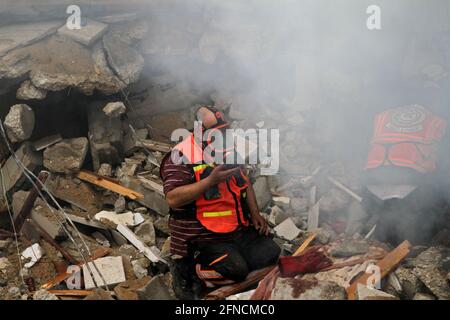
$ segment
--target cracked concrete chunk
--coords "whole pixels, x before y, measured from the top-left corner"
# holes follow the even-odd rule
[[[0,27],[0,56],[2,56],[8,52],[18,47],[24,46],[28,45],[45,37],[55,32],[61,26],[62,22],[60,21],[46,21],[48,22],[25,23],[21,24],[17,24]]]
[[[53,172],[70,174],[80,170],[87,154],[89,144],[88,139],[84,137],[79,137],[81,138],[66,139],[48,148],[44,152],[44,166],[49,170]]]
[[[25,179],[23,172],[11,155],[2,167],[3,172],[8,172],[8,175],[4,175],[5,182],[4,182],[6,191],[10,190],[14,187],[18,187],[22,184]],[[25,141],[16,151],[16,156],[24,165],[29,170],[33,171],[42,164],[42,158],[38,153],[34,152],[31,143]]]
[[[119,38],[110,33],[109,33],[104,36],[103,41],[104,47],[107,53],[107,57],[109,64],[116,74],[124,83],[128,85],[137,81],[144,66],[144,58],[133,48],[128,44],[124,42]]]
[[[55,295],[51,293],[44,289],[43,289],[36,291],[33,295],[33,300],[59,300],[59,298]]]
[[[16,95],[17,99],[22,100],[40,100],[45,99],[46,95],[47,95],[47,91],[39,88],[37,88],[32,84],[30,80],[25,80],[21,85],[17,91]]]
[[[116,118],[125,113],[126,112],[126,108],[124,104],[125,103],[118,101],[120,102],[111,102],[106,105],[103,109],[103,111],[108,117],[112,118]]]
[[[164,276],[165,275],[161,274],[155,277],[154,277],[142,288],[137,290],[137,293],[140,300],[171,300],[175,298],[170,294],[169,289],[164,280]]]
[[[345,289],[333,282],[303,279],[289,278],[277,278],[271,299],[274,300],[345,300],[347,295]]]
[[[97,284],[96,286],[88,269],[86,264],[83,265],[83,273],[86,291],[87,290],[97,287],[97,286],[102,287],[106,285],[115,285],[122,282],[126,281],[125,273],[122,258],[121,256],[117,257],[106,257],[97,259],[93,262],[88,263]],[[102,278],[94,266],[93,264],[94,262],[103,277],[105,282],[103,282]]]
[[[445,248],[431,247],[418,255],[413,262],[414,267],[413,272],[425,285],[437,298],[444,300],[450,300],[450,287],[447,280],[446,275],[442,267],[443,258],[448,256],[448,249]]]
[[[150,247],[155,245],[156,244],[156,240],[155,229],[153,223],[149,220],[147,220],[135,229],[135,233],[146,245]]]
[[[5,119],[4,124],[7,134],[12,143],[20,142],[26,140],[31,137],[35,124],[35,119],[34,112],[28,105],[24,104],[17,104],[12,106],[10,110]]]
[[[76,29],[72,30],[68,28],[66,24],[59,29],[58,30],[58,34],[73,39],[73,40],[83,44],[83,45],[90,46],[94,43],[107,31],[108,25],[106,24],[89,19],[82,19],[81,29]]]
[[[274,229],[275,233],[280,237],[285,239],[289,241],[291,241],[298,237],[301,231],[302,230],[298,229],[290,217],[276,227]]]

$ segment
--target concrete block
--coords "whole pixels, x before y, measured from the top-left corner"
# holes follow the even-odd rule
[[[103,36],[107,29],[109,25],[103,23],[88,19],[83,19],[81,29],[76,29],[72,30],[68,29],[66,25],[62,26],[58,31],[58,34],[67,37],[84,45],[90,46]]]
[[[274,228],[275,233],[280,237],[285,239],[291,241],[298,237],[299,233],[300,234],[301,230],[297,228],[295,224],[290,217]]]
[[[70,174],[79,171],[83,164],[87,154],[89,145],[88,139],[84,137],[78,137],[80,138],[69,139],[65,139],[44,150],[44,166],[52,172]]]
[[[106,285],[113,286],[119,283],[126,281],[125,273],[123,265],[122,257],[104,257],[88,263],[93,274],[96,282],[99,287],[102,287]],[[94,283],[91,275],[88,270],[87,266],[84,263],[83,268],[83,274],[84,278],[85,288],[87,290],[97,287]],[[94,262],[104,279],[105,281],[104,283],[102,279],[99,274],[94,267]]]
[[[28,105],[24,104],[17,104],[12,106],[8,114],[6,115],[4,123],[5,129],[8,136],[12,143],[21,142],[28,139],[32,134],[34,127],[35,123],[35,119],[34,112]]]

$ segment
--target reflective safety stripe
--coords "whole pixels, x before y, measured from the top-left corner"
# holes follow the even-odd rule
[[[226,211],[214,212],[205,212],[203,213],[203,217],[218,217],[229,216],[233,214],[231,209]]]
[[[194,172],[200,171],[201,170],[209,166],[212,167],[214,166],[210,164],[202,164],[200,165],[194,166],[193,168]]]

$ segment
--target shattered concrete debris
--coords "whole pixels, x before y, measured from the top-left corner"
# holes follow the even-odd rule
[[[346,293],[344,288],[333,282],[291,278],[277,278],[272,294],[271,300],[346,300]]]
[[[135,229],[135,233],[146,245],[150,247],[155,245],[156,243],[156,238],[155,229],[152,222],[149,220],[147,220],[144,222]]]
[[[280,237],[285,239],[289,241],[291,241],[298,237],[301,232],[301,230],[297,228],[291,218],[287,218],[289,219],[285,219],[281,224],[274,228],[275,233]]]
[[[392,295],[377,289],[367,287],[367,286],[358,283],[357,288],[357,292],[358,300],[398,300],[398,298]]]
[[[83,272],[85,287],[88,290],[96,287],[98,286],[102,287],[107,285],[112,286],[120,283],[126,281],[125,273],[123,264],[122,257],[106,257],[100,258],[88,263],[93,275],[94,275],[95,283],[89,271],[87,265],[83,265]],[[100,273],[99,274],[93,264],[95,263]],[[102,279],[103,276],[104,282]]]
[[[370,245],[366,241],[360,240],[348,239],[341,243],[331,249],[331,255],[335,257],[351,257],[357,255],[364,254],[368,252]]]
[[[38,140],[38,141],[33,142],[33,146],[36,151],[40,151],[57,143],[63,140],[62,136],[60,134],[56,134],[54,135],[48,136]]]
[[[89,143],[88,139],[84,137],[79,137],[81,138],[65,139],[45,149],[44,154],[44,166],[52,172],[70,174],[79,171],[83,165],[85,159],[88,151]]]
[[[87,212],[92,213],[98,212],[102,205],[102,200],[99,193],[88,184],[82,181],[59,175],[50,175],[46,182],[46,186],[56,198],[67,202]]]
[[[44,253],[43,250],[38,243],[36,243],[31,246],[27,248],[23,251],[21,255],[21,259],[28,262],[24,264],[25,269],[26,268],[30,268],[41,259]]]
[[[125,113],[126,111],[126,107],[123,102],[110,102],[103,108],[103,112],[109,117],[112,118],[116,118]]]
[[[134,280],[129,280],[122,283],[121,283],[114,288],[114,291],[118,300],[139,300],[139,296],[137,292],[140,289],[144,287],[148,284],[151,279],[150,277],[142,277],[142,278]]]
[[[142,216],[140,214],[129,211],[124,213],[117,213],[113,211],[107,211],[103,210],[96,214],[94,217],[97,221],[101,222],[103,219],[111,222],[117,225],[122,224],[126,226],[136,226],[143,222],[144,220]]]
[[[420,280],[434,295],[440,299],[446,300],[450,300],[450,287],[443,269],[442,268],[442,263],[443,257],[447,256],[448,249],[435,247],[430,247],[430,248],[422,252],[414,259],[413,263],[414,267],[413,272]]]
[[[114,300],[114,298],[112,296],[111,292],[109,292],[101,288],[96,288],[98,289],[93,290],[93,293],[85,297],[84,300],[95,300],[93,301],[102,300]]]
[[[423,283],[419,279],[414,273],[412,269],[408,269],[404,267],[400,266],[394,272],[395,275],[400,283],[401,287],[401,291],[407,299],[413,299],[416,294],[421,291],[424,287]]]
[[[24,104],[17,104],[12,106],[9,112],[5,118],[4,124],[8,137],[11,141],[13,143],[21,142],[26,140],[31,137],[35,124],[35,118],[34,111],[28,105]]]
[[[115,202],[114,205],[114,211],[117,213],[124,213],[126,210],[126,202],[125,197],[121,196],[119,196]]]
[[[276,206],[274,206],[273,208],[272,206],[269,216],[269,222],[274,225],[277,225],[281,223],[290,216],[284,212],[280,207]]]
[[[152,278],[144,287],[137,290],[137,293],[140,300],[173,300],[174,298],[170,292],[168,287],[165,282],[164,275],[160,274]]]
[[[55,32],[61,26],[62,22],[60,21],[48,21],[46,22],[39,22],[27,23],[4,26],[0,27],[0,56],[4,55],[10,51],[18,47],[26,46],[34,42],[38,41],[47,36]]]
[[[40,289],[33,294],[33,300],[59,300],[59,299],[56,295],[51,293],[44,289]]]
[[[58,30],[58,34],[72,39],[87,46],[91,46],[94,43],[101,38],[106,31],[109,25],[89,19],[82,19],[82,24],[81,29],[74,29],[72,30],[68,28],[66,24],[59,29]]]
[[[30,80],[27,80],[22,83],[17,91],[16,96],[17,99],[22,100],[41,100],[45,99],[47,95],[47,91],[36,87],[32,84]]]

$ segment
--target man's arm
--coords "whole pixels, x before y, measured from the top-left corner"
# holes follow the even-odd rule
[[[223,165],[218,165],[220,166],[215,167],[209,176],[206,178],[194,183],[178,187],[170,191],[166,195],[166,199],[168,203],[169,207],[176,209],[183,206],[188,204],[196,200],[210,188],[215,185],[230,178],[232,176],[240,169],[238,168],[228,169],[227,171]]]
[[[255,193],[251,183],[249,183],[247,190],[247,197],[246,201],[249,209],[250,211],[250,217],[252,222],[254,226],[259,232],[260,234],[264,234],[267,236],[269,233],[269,228],[266,221],[265,220],[260,214],[257,202]]]

